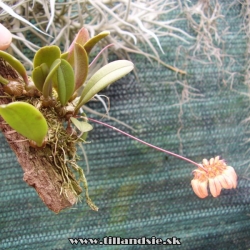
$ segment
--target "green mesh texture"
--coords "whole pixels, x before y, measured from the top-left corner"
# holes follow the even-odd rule
[[[246,53],[248,40],[241,28],[244,20],[239,15],[241,11],[240,3],[233,8],[224,10],[225,19],[230,27],[230,33],[224,37],[224,54],[230,54],[235,61],[232,65],[226,56],[221,69],[215,62],[203,64],[190,58],[189,46],[169,37],[160,38],[165,54],[160,57],[167,63],[183,68],[186,64],[187,76],[178,76],[173,72],[161,66],[150,64],[143,56],[132,56],[140,81],[139,83],[132,74],[111,86],[102,93],[110,97],[111,103],[110,115],[136,128],[136,133],[112,121],[103,120],[153,144],[183,155],[197,162],[219,155],[226,160],[229,165],[234,167],[238,175],[238,185],[236,190],[223,190],[218,198],[209,197],[201,200],[194,194],[190,184],[194,167],[188,163],[163,154],[129,139],[112,130],[95,124],[94,129],[89,136],[90,144],[85,145],[91,171],[87,176],[91,198],[99,208],[99,212],[91,211],[83,201],[77,205],[56,215],[46,208],[34,190],[22,180],[23,172],[2,134],[0,148],[0,231],[1,249],[82,249],[82,245],[72,246],[67,238],[101,238],[106,236],[133,237],[160,237],[164,239],[175,236],[181,239],[181,249],[250,249],[250,190],[249,145],[243,142],[250,136],[247,132],[247,125],[241,122],[249,116],[249,97],[240,93],[248,94],[248,88],[244,83],[248,58]],[[91,249],[174,249],[178,246],[130,246],[87,246]],[[180,101],[183,97],[184,87],[180,84],[186,82],[198,91],[189,91],[204,96],[191,96],[180,105]],[[176,43],[182,44],[184,51],[176,62]],[[102,104],[91,102],[89,106],[100,112],[104,112]],[[179,27],[193,35],[184,20]],[[79,163],[86,171],[86,165],[79,150],[82,159]],[[233,80],[225,71],[235,72]],[[218,29],[223,30],[225,23],[221,22]],[[98,118],[89,113],[89,117]]]

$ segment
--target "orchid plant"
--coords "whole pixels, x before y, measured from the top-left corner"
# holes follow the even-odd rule
[[[82,28],[78,33],[68,50],[63,54],[58,46],[46,46],[39,49],[34,56],[33,65],[34,66],[31,77],[29,77],[22,63],[11,55],[3,51],[0,51],[1,62],[2,66],[0,72],[0,81],[3,85],[3,89],[4,97],[12,99],[6,104],[0,105],[0,114],[7,124],[15,131],[26,138],[24,141],[28,141],[30,145],[38,150],[44,150],[51,149],[56,172],[60,174],[63,180],[61,192],[68,195],[66,190],[70,188],[77,197],[80,191],[75,186],[81,182],[83,183],[86,190],[86,196],[88,204],[95,210],[97,209],[89,198],[86,179],[81,168],[76,165],[76,154],[75,143],[79,142],[84,142],[88,131],[92,130],[92,126],[78,115],[81,107],[95,97],[97,93],[109,85],[130,72],[134,67],[132,62],[125,60],[119,60],[109,63],[101,68],[96,72],[86,81],[89,72],[89,55],[92,49],[100,40],[109,35],[109,31],[104,31],[90,39],[87,29]],[[78,181],[75,181],[73,176],[70,172],[69,165],[79,173],[80,177]],[[81,133],[76,133],[77,129]],[[59,145],[59,140],[63,145]]]
[[[46,46],[38,50],[35,55],[33,63],[34,67],[31,80],[27,75],[26,71],[22,63],[6,52],[0,51],[0,55],[22,78],[20,82],[19,80],[11,81],[1,76],[1,83],[5,84],[5,91],[11,95],[17,96],[40,97],[41,103],[41,107],[54,107],[66,120],[70,120],[82,132],[86,132],[91,128],[85,121],[81,122],[73,118],[78,112],[81,107],[89,101],[100,91],[105,88],[110,84],[129,73],[133,68],[133,63],[126,60],[120,60],[110,63],[103,67],[92,76],[86,84],[85,82],[88,74],[89,62],[88,55],[98,41],[110,34],[106,31],[101,33],[89,40],[87,29],[83,28],[79,32],[69,49],[65,53],[61,53],[60,48],[56,46]],[[0,106],[0,114],[11,127],[24,136],[33,141],[40,147],[45,143],[45,137],[48,131],[46,120],[40,110],[29,103],[19,101]],[[78,91],[83,85],[83,89],[78,98]]]
[[[62,53],[59,47],[53,45],[43,47],[36,52],[33,62],[34,66],[31,77],[29,77],[22,63],[8,53],[0,51],[0,79],[3,104],[0,104],[0,114],[12,131],[7,127],[2,128],[6,138],[14,139],[10,135],[16,132],[27,139],[11,141],[15,143],[24,143],[25,147],[17,150],[18,146],[13,147],[21,164],[25,170],[24,179],[28,184],[36,188],[37,192],[48,207],[56,212],[77,202],[82,191],[80,184],[84,184],[86,201],[93,210],[98,210],[89,197],[87,182],[83,170],[77,165],[76,144],[80,142],[85,142],[87,133],[93,128],[89,121],[103,125],[145,145],[178,158],[194,165],[197,169],[193,171],[194,176],[191,185],[196,195],[200,198],[208,197],[208,186],[213,197],[219,196],[222,189],[231,189],[237,187],[237,176],[234,169],[218,156],[209,160],[204,159],[202,164],[197,163],[185,157],[155,146],[114,127],[100,121],[91,118],[87,118],[85,114],[79,114],[81,107],[95,97],[98,92],[133,70],[133,63],[126,60],[120,60],[112,62],[102,67],[87,80],[90,65],[97,60],[101,53],[89,65],[89,54],[94,46],[102,39],[110,34],[106,30],[90,39],[86,29],[82,28],[66,52]],[[78,173],[79,179],[74,176],[73,171]],[[54,190],[56,185],[60,188],[55,191]],[[61,200],[63,196],[67,202]],[[27,159],[32,162],[27,164]],[[24,155],[27,150],[27,158]]]

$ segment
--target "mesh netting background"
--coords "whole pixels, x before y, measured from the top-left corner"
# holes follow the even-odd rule
[[[230,29],[221,45],[224,54],[231,57],[224,57],[221,67],[213,60],[204,65],[198,60],[194,60],[188,50],[189,46],[167,36],[160,39],[165,54],[160,57],[166,62],[186,70],[187,76],[181,76],[157,64],[153,65],[141,56],[132,56],[140,81],[139,83],[133,74],[120,80],[102,93],[110,97],[111,103],[110,115],[134,127],[138,132],[133,132],[117,123],[104,119],[107,123],[116,126],[153,144],[183,155],[199,163],[204,158],[210,158],[219,155],[226,160],[228,164],[234,167],[238,175],[238,186],[236,190],[223,190],[218,198],[199,199],[193,192],[190,184],[194,167],[187,163],[149,148],[104,127],[94,124],[94,129],[89,135],[90,144],[85,145],[91,171],[87,176],[91,198],[99,208],[99,212],[91,211],[84,201],[75,206],[56,215],[47,209],[37,195],[22,179],[23,172],[2,134],[0,148],[0,229],[1,249],[60,249],[83,248],[81,245],[71,246],[67,238],[101,238],[105,236],[134,237],[160,237],[164,239],[175,236],[181,239],[181,249],[250,249],[250,177],[248,145],[243,141],[248,138],[247,125],[241,122],[249,116],[249,104],[248,89],[245,84],[246,68],[248,62],[247,49],[248,38],[242,29],[241,4],[237,3],[233,8],[222,10]],[[98,246],[103,249],[154,249],[154,246],[137,246]],[[102,104],[91,102],[89,106],[100,112],[104,112]],[[179,23],[182,29],[192,33],[185,21]],[[181,44],[183,50],[176,59],[176,47]],[[82,160],[78,163],[86,170],[83,157],[79,150]],[[218,28],[223,30],[224,23],[220,22]],[[89,117],[98,118],[91,113]],[[97,245],[88,247],[97,249]],[[168,246],[169,250],[177,246]],[[194,88],[188,90],[187,86]]]

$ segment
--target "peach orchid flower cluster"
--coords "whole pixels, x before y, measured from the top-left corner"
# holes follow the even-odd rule
[[[90,118],[85,118],[91,121],[100,124],[116,131],[128,137],[141,143],[154,149],[175,157],[195,165],[197,169],[193,171],[194,178],[191,183],[193,190],[198,197],[203,198],[208,197],[208,186],[213,197],[216,197],[220,195],[222,188],[229,189],[236,188],[237,184],[237,176],[235,171],[233,167],[227,165],[224,160],[223,160],[218,156],[212,158],[208,161],[207,159],[203,159],[203,164],[199,164],[185,157],[164,149],[151,144],[140,139],[121,130],[106,123]]]
[[[201,167],[193,171],[194,178],[191,183],[193,190],[198,197],[203,198],[208,197],[208,186],[213,197],[216,197],[220,195],[222,188],[229,189],[236,188],[237,184],[237,176],[235,171],[233,167],[227,165],[224,160],[220,159],[218,155],[217,157],[213,158],[208,161],[207,159],[203,159],[203,164],[200,163]]]
[[[199,164],[189,159],[179,155],[158,147],[141,140],[127,133],[109,125],[89,118],[91,121],[98,123],[115,130],[137,141],[155,149],[173,156],[186,161],[198,167],[197,169],[193,171],[194,177],[195,178],[191,181],[191,185],[195,194],[200,198],[204,198],[208,196],[208,186],[213,197],[216,197],[220,195],[222,189],[229,189],[236,188],[237,184],[237,176],[235,171],[233,167],[227,165],[224,160],[220,159],[219,160],[219,156],[212,158],[208,161],[207,159],[203,159],[203,164]],[[1,35],[0,40],[0,51],[8,48],[11,42],[12,38],[11,33],[0,23],[0,31]]]

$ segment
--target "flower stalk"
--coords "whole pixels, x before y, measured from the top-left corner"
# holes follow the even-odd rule
[[[190,163],[196,166],[196,167],[204,169],[204,171],[206,171],[201,164],[199,164],[185,157],[172,152],[156,146],[147,142],[144,141],[123,131],[106,123],[90,118],[84,117],[84,118],[88,120],[102,125],[112,129],[126,136],[143,144],[161,152],[168,154],[185,161]]]
[[[91,118],[81,117],[93,122],[104,126],[114,130],[128,137],[141,143],[154,149],[173,156],[177,158],[185,161],[194,165],[198,168],[193,171],[194,177],[195,178],[191,181],[191,185],[196,195],[200,198],[204,198],[208,196],[208,186],[213,197],[216,197],[220,195],[222,189],[229,189],[236,188],[237,184],[237,175],[233,167],[227,165],[224,160],[220,159],[219,156],[212,158],[208,161],[207,159],[203,159],[203,163],[199,164],[185,157],[172,152],[161,148],[144,141],[121,130],[106,123]]]

